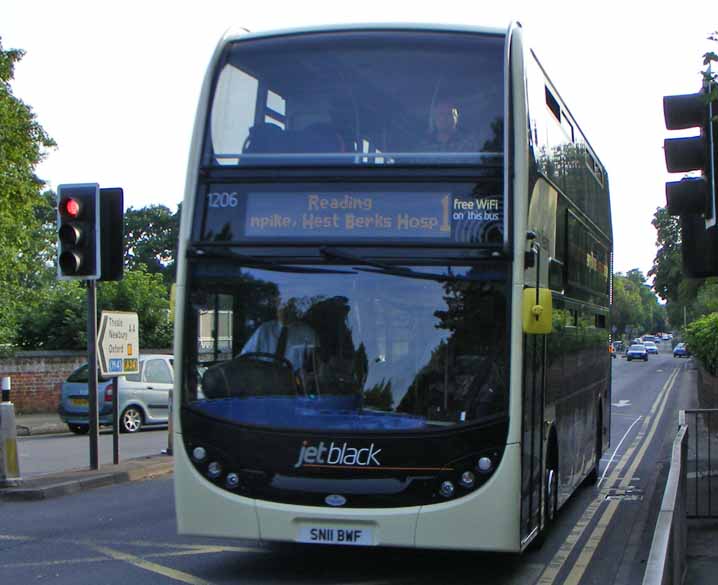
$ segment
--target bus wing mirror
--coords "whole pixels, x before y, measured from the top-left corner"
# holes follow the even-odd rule
[[[523,332],[529,335],[544,334],[550,334],[552,330],[552,299],[551,290],[547,288],[526,288],[523,292]]]

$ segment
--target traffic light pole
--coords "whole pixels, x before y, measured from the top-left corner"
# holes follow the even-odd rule
[[[88,373],[89,435],[90,469],[95,470],[99,469],[98,446],[99,431],[98,418],[98,407],[97,380],[98,374],[96,341],[97,343],[96,298],[96,280],[87,280],[87,303],[88,309],[87,320]]]

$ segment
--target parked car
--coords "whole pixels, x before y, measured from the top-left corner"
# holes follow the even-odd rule
[[[168,424],[169,394],[173,386],[173,357],[169,355],[149,354],[139,356],[139,373],[119,376],[117,381],[120,418],[120,431],[132,433],[138,431],[145,425]],[[86,364],[73,371],[62,385],[59,409],[60,418],[66,423],[71,431],[77,434],[87,433],[89,428],[88,373],[88,365]],[[112,426],[112,388],[111,379],[100,377],[97,384],[99,421],[99,425]]]
[[[685,343],[678,343],[673,350],[673,357],[679,357],[677,358],[686,357],[690,357],[690,353]]]
[[[641,344],[635,344],[630,346],[626,352],[627,361],[631,361],[634,359],[641,359],[648,362],[648,353],[645,346]]]
[[[645,341],[643,345],[644,345],[646,349],[649,354],[658,354],[658,350],[657,345],[653,342],[649,341]]]

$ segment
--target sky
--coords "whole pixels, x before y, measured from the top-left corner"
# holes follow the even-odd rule
[[[718,43],[707,40],[707,35],[718,29],[718,14],[712,1],[684,0],[677,5],[607,0],[596,2],[533,0],[410,2],[392,0],[272,2],[155,0],[112,2],[101,0],[1,0],[0,5],[0,40],[4,49],[23,49],[26,54],[16,67],[13,94],[31,106],[39,122],[57,143],[35,172],[53,190],[58,184],[90,182],[125,189],[125,208],[162,204],[174,211],[183,197],[188,153],[200,87],[216,44],[227,29],[240,27],[257,31],[335,23],[380,22],[428,22],[506,27],[513,19],[522,22],[529,42],[608,172],[613,214],[615,271],[650,270],[656,253],[655,232],[650,222],[657,207],[665,205],[665,181],[681,178],[666,174],[662,140],[669,136],[663,121],[662,96],[699,91],[703,52],[718,51]]]

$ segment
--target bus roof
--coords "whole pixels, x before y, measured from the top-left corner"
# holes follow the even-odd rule
[[[503,28],[472,26],[453,24],[416,23],[357,23],[353,24],[338,24],[255,32],[251,32],[243,28],[230,28],[222,39],[226,42],[240,40],[268,38],[280,36],[319,33],[355,31],[385,31],[389,30],[398,31],[452,32],[480,34],[505,35],[510,27]]]

